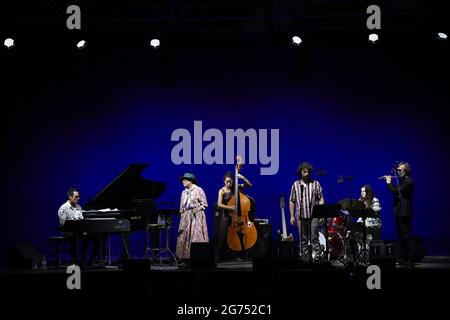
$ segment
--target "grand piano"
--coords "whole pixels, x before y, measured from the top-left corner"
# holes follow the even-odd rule
[[[165,190],[167,186],[163,183],[153,181],[142,178],[141,173],[149,164],[131,164],[112,181],[94,196],[84,207],[83,214],[84,220],[66,221],[63,231],[72,232],[106,232],[135,231],[144,230],[146,225],[153,222],[158,217],[158,213],[155,201]],[[129,220],[129,230],[125,230],[127,223],[118,223],[124,219]]]
[[[166,184],[145,179],[141,175],[142,171],[149,166],[146,164],[131,164],[112,181],[94,196],[88,203],[84,205],[83,215],[84,219],[80,220],[69,220],[61,227],[61,231],[73,233],[77,235],[87,232],[108,234],[113,233],[126,233],[136,231],[144,231],[149,224],[156,223],[159,213],[155,201],[166,190]]]

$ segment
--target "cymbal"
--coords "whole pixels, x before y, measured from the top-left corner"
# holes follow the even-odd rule
[[[345,198],[338,201],[338,204],[341,205],[341,210],[352,210],[365,209],[365,206],[363,202],[356,199],[349,198]]]

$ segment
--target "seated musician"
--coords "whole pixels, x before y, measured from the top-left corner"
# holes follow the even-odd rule
[[[372,240],[381,240],[381,225],[382,227],[380,215],[381,207],[379,199],[375,197],[372,187],[369,185],[362,186],[359,201],[363,202],[366,208],[370,208],[378,215],[375,218],[371,217],[366,219],[365,224],[367,228],[367,236],[368,244]],[[363,219],[359,218],[357,222],[362,224]]]
[[[84,219],[82,213],[82,209],[78,202],[80,198],[80,195],[78,190],[74,188],[69,188],[67,192],[68,200],[63,204],[61,206],[58,211],[59,223],[61,228],[67,220],[79,220]],[[81,266],[84,267],[85,265],[85,258],[89,243],[89,242],[93,242],[93,247],[92,252],[90,258],[88,262],[88,266],[93,266],[94,260],[98,253],[100,248],[100,238],[97,234],[88,233],[80,236],[82,240],[82,249]],[[65,235],[71,238],[71,245],[72,263],[77,264],[76,249],[76,239],[73,234],[65,233]]]

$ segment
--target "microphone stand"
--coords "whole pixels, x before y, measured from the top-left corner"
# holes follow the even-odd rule
[[[398,175],[396,173],[395,168],[391,168],[393,169],[391,170],[396,181],[397,185],[398,194],[399,198],[399,212],[401,217],[402,206],[403,207],[402,203],[403,199],[401,191],[400,184],[398,177]]]
[[[399,181],[398,176],[396,173],[394,167],[392,170],[394,178],[395,178],[397,185],[398,192],[399,198],[400,211],[401,211],[402,205],[402,199],[403,199],[402,195]]]
[[[308,231],[309,235],[309,243],[308,247],[309,253],[309,259],[311,264],[313,264],[314,260],[313,259],[313,254],[312,235],[312,231],[313,221],[312,212],[310,212],[311,216],[309,222],[309,226]],[[303,196],[305,196],[306,192],[304,192],[304,186],[302,189]],[[310,201],[310,207],[312,202],[313,201]],[[310,200],[309,198],[308,201]],[[308,183],[309,185],[309,182]],[[305,202],[306,204],[306,201]]]
[[[350,214],[345,217],[345,229],[344,227],[345,233],[349,229],[351,222],[354,207],[353,192],[353,176],[343,176],[338,182],[343,181],[340,183],[342,183],[347,179],[349,183],[348,185],[349,199],[350,206],[349,209]],[[351,238],[348,238],[348,234],[346,233],[346,239],[347,237],[346,244],[347,242],[346,248],[347,246],[351,248],[349,248],[355,264],[357,264],[359,259],[358,260],[358,255],[355,248]],[[354,235],[349,236],[354,238]],[[356,237],[354,240],[356,241]],[[365,221],[362,222],[365,223]],[[348,262],[345,263],[348,264]]]
[[[312,237],[311,238],[312,221],[312,217],[309,222],[308,235],[307,234],[309,243],[307,244],[309,259],[310,263],[312,263],[312,245],[311,241]],[[301,195],[300,200],[301,198],[300,208],[300,212],[299,210],[300,215],[299,219],[302,219],[301,218],[303,213],[305,213],[305,208],[303,207],[304,195],[305,197],[304,186],[303,186],[300,181],[300,187]],[[302,224],[304,223],[308,223],[307,218],[301,220],[306,220],[307,221],[302,221],[300,220],[300,231],[302,231]],[[302,237],[300,237],[300,249],[302,253],[302,257],[303,256],[303,252]]]
[[[303,222],[302,220],[302,201],[301,203],[300,204],[298,220],[299,238],[299,247],[301,256],[303,261],[305,261],[305,259],[303,250],[303,246],[302,241],[303,241],[302,236],[303,236],[302,227]],[[302,191],[300,199],[303,201],[302,196]]]
[[[305,208],[303,207],[304,195],[305,197],[304,186],[303,186],[300,181],[300,191],[301,195],[300,198],[301,200],[299,213],[300,229],[299,231],[303,231],[302,230],[303,223],[308,223],[308,218],[302,219],[302,213],[305,213]],[[309,258],[309,262],[312,263],[313,262],[312,253],[312,217],[311,217],[309,222],[308,235],[307,233],[309,243],[308,243],[306,247],[307,247],[309,251],[308,254]],[[300,248],[303,258],[303,256],[302,233],[300,236]],[[305,260],[306,256],[306,254],[304,258]]]
[[[367,212],[363,212],[363,246],[362,244],[363,252],[363,263],[366,264],[367,264],[367,237],[366,216]]]
[[[353,178],[352,176],[348,176],[347,178],[349,182],[349,190],[348,188],[350,203],[350,211],[349,209],[350,214],[346,217],[346,226],[345,230],[347,230],[349,227],[352,221],[351,222],[352,216],[352,212],[354,207],[353,196],[353,188],[352,184]],[[354,263],[357,263],[357,256],[355,248],[351,248],[352,255],[354,260]],[[351,241],[350,239],[350,243],[354,243]]]

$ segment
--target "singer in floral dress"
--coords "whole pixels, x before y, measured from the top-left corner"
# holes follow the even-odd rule
[[[202,188],[197,185],[197,181],[194,175],[190,173],[185,173],[180,179],[180,180],[185,188],[181,195],[180,206],[180,212],[181,216],[180,221],[177,239],[176,253],[177,259],[190,259],[190,247],[192,242],[209,242],[205,212],[205,208],[208,206],[205,194]]]

